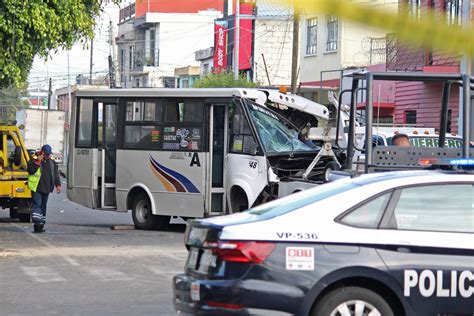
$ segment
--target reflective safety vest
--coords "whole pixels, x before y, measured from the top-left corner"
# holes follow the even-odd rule
[[[40,180],[41,174],[41,167],[39,167],[35,173],[36,174],[30,175],[28,177],[28,187],[32,192],[36,192]]]

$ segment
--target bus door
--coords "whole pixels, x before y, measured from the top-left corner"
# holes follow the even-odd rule
[[[90,208],[98,209],[115,207],[115,170],[116,132],[118,107],[116,102],[101,102],[92,98],[82,98],[78,100],[77,109],[71,117],[75,133],[71,133],[70,144],[70,154],[68,160],[68,199]]]
[[[210,155],[209,164],[210,172],[208,173],[211,177],[208,182],[208,196],[207,201],[209,201],[207,209],[210,205],[210,215],[220,215],[224,213],[226,209],[226,196],[224,183],[226,168],[226,161],[228,134],[228,113],[227,115],[228,108],[226,104],[213,104],[210,108],[210,118],[209,149]]]
[[[104,102],[97,103],[98,109],[98,145],[100,161],[100,171],[98,184],[100,184],[100,208],[105,209],[116,208],[116,198],[115,194],[116,182],[116,160],[117,138],[117,127],[118,105],[117,103]]]
[[[97,109],[94,105],[94,100],[91,98],[82,98],[78,100],[76,110],[71,112],[71,127],[73,132],[70,133],[68,163],[68,186],[67,195],[70,200],[90,208],[99,208],[97,176],[99,170],[98,161],[98,150],[95,143],[96,135],[94,126],[97,126]]]

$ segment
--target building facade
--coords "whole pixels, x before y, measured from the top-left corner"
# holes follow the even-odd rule
[[[213,1],[199,2],[187,0],[165,1],[155,1],[149,2],[137,0],[134,4],[121,10],[117,41],[118,48],[120,80],[121,86],[126,88],[135,87],[176,87],[176,79],[173,69],[190,65],[198,65],[194,58],[195,52],[213,45],[214,38],[213,33],[213,26],[214,20],[222,16],[222,1]]]
[[[414,124],[426,127],[439,128],[441,109],[442,86],[438,84],[431,84],[416,82],[396,82],[395,87],[395,101],[394,122],[398,124]],[[389,34],[387,38],[387,71],[409,71],[433,73],[461,73],[461,54],[449,54],[439,50],[426,48],[413,48],[397,40],[396,34]],[[399,0],[399,10],[407,10],[409,14],[416,18],[426,12],[431,11],[442,23],[462,27],[462,0]],[[450,93],[448,117],[448,132],[458,133],[459,113],[459,90],[458,86],[452,86]]]
[[[203,77],[211,73],[212,73],[213,69],[214,61],[214,47],[210,47],[205,49],[195,52],[195,59],[198,63],[199,61],[200,72],[200,76]]]
[[[299,74],[298,78],[299,90],[307,97],[315,101],[326,104],[328,103],[327,96],[328,91],[338,90],[341,86],[341,75],[345,72],[385,63],[386,51],[386,36],[385,31],[369,27],[365,25],[338,19],[335,15],[313,14],[307,14],[303,13],[300,18],[299,45]],[[374,6],[378,9],[396,13],[398,8],[396,2],[384,0],[376,0],[363,3],[368,6]]]
[[[282,11],[279,15],[266,13],[259,9],[255,22],[254,56],[253,60],[254,80],[264,86],[289,86],[291,82],[292,52],[293,34],[293,17],[290,11]]]

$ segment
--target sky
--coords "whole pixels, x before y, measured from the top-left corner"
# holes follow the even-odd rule
[[[46,60],[36,57],[28,78],[30,94],[39,89],[48,90],[48,77],[52,77],[53,90],[59,88],[67,86],[67,76],[68,72],[67,61],[67,51],[60,50],[56,53],[52,52],[49,59]],[[109,38],[109,26],[111,20],[115,36],[117,33],[117,25],[119,18],[119,7],[113,4],[107,4],[97,23],[93,47],[93,76],[106,74],[108,70],[108,56],[110,51]],[[89,77],[90,65],[90,49],[80,43],[76,43],[69,52],[70,68],[70,83],[74,85],[76,75],[81,74]],[[126,6],[126,2],[120,6],[122,7]]]

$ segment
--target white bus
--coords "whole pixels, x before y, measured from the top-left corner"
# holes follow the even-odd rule
[[[314,186],[314,182],[323,172],[320,167],[311,172],[308,181],[297,181],[310,165],[320,148],[300,138],[295,128],[290,122],[264,106],[267,96],[264,92],[253,89],[151,89],[78,90],[76,94],[77,101],[71,112],[68,167],[68,199],[91,208],[122,211],[131,210],[136,228],[145,229],[165,228],[171,216],[190,217],[201,217],[224,214],[240,211],[275,198]],[[328,163],[323,159],[320,164]]]

